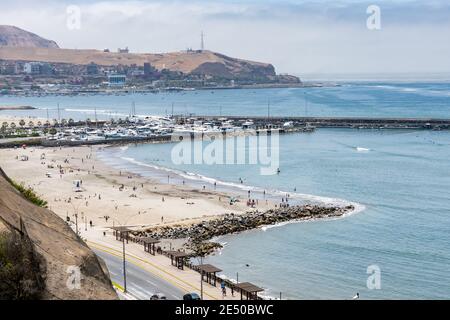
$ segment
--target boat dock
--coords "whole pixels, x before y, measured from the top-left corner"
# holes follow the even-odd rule
[[[275,126],[280,128],[287,127],[287,124],[291,124],[292,127],[302,127],[307,126],[319,128],[341,128],[364,129],[404,129],[423,130],[450,130],[450,119],[400,118],[373,118],[351,117],[283,117],[233,116],[226,116],[227,119],[238,122],[253,121],[256,127],[263,128],[269,126]],[[216,121],[225,117],[221,116],[196,116],[197,119],[203,119],[207,121]]]

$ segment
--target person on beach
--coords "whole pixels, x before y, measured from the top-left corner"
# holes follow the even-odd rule
[[[223,298],[226,297],[226,288],[225,283],[223,280],[221,283],[222,294]]]

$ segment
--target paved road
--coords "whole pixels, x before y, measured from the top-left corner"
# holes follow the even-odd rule
[[[164,280],[157,277],[151,273],[137,266],[130,262],[127,262],[126,266],[127,272],[127,291],[138,299],[147,300],[155,293],[162,293],[170,300],[182,300],[182,298],[185,293],[180,289]],[[123,286],[123,262],[120,258],[97,249],[93,249],[94,252],[105,261],[110,273],[112,281],[113,281]]]

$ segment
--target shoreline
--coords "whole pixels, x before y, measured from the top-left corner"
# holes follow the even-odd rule
[[[172,240],[187,239],[183,246],[192,252],[191,257],[204,257],[213,253],[224,246],[213,240],[225,236],[239,234],[246,231],[256,230],[288,223],[339,218],[355,210],[355,206],[351,205],[343,207],[331,207],[315,205],[305,205],[303,206],[280,207],[262,212],[257,210],[253,211],[248,211],[240,215],[228,214],[194,224],[190,225],[157,226],[148,228],[142,231],[134,231],[133,235],[137,237],[151,237],[157,239]]]
[[[209,255],[221,246],[213,241],[216,237],[277,226],[281,223],[288,223],[344,217],[353,207],[344,210],[330,207],[328,214],[322,214],[307,216],[296,215],[288,217],[283,214],[284,210],[294,210],[300,208],[299,213],[308,206],[292,206],[288,208],[277,208],[273,201],[266,203],[261,200],[254,210],[245,205],[246,193],[236,195],[240,200],[231,206],[226,199],[234,194],[223,191],[213,190],[210,185],[204,190],[189,184],[179,185],[162,183],[155,178],[137,174],[132,171],[122,171],[105,162],[99,154],[104,149],[114,148],[116,146],[94,146],[51,148],[34,147],[11,149],[3,149],[0,155],[0,165],[13,180],[31,187],[43,198],[48,201],[49,208],[61,218],[69,222],[75,229],[76,213],[78,214],[78,227],[85,236],[87,241],[102,239],[106,243],[115,244],[114,237],[102,237],[103,232],[114,226],[122,225],[129,227],[137,233],[154,228],[193,230],[200,225],[220,226],[226,218],[226,226],[233,226],[235,219],[249,222],[249,226],[237,224],[235,231],[226,230],[220,234],[211,233],[190,249],[200,251]],[[190,238],[163,239],[159,245],[165,250],[186,250]],[[82,181],[82,192],[76,192],[74,188],[74,181]],[[20,159],[22,155],[29,157],[25,162]],[[94,227],[88,227],[91,220]],[[254,218],[263,217],[263,221]],[[48,172],[52,177],[45,177]],[[326,207],[315,207],[322,210]],[[83,229],[89,230],[86,234]]]
[[[276,209],[279,199],[288,194],[292,205],[315,205],[343,207],[351,204],[356,212],[364,210],[364,206],[345,200],[273,190],[268,189],[263,200],[261,188],[216,180],[200,175],[187,172],[183,175],[174,170],[150,164],[151,170],[159,171],[160,177],[138,173],[131,167],[127,169],[120,169],[103,159],[102,150],[114,150],[114,148],[127,148],[128,144],[120,146],[114,145],[86,146],[55,148],[34,147],[1,149],[0,166],[17,182],[33,188],[47,200],[51,209],[64,219],[75,216],[74,202],[79,206],[83,216],[89,217],[95,225],[106,227],[116,224],[124,224],[142,228],[172,224],[194,224],[199,221],[229,214],[244,214],[252,210],[266,211]],[[246,205],[246,190],[251,190],[257,205],[253,208]],[[74,192],[73,182],[78,180],[83,181],[82,192]],[[162,172],[171,176],[171,183],[162,182]],[[81,210],[91,211],[96,209],[98,214],[94,216]],[[237,199],[231,206],[229,201],[231,197]],[[27,156],[27,161],[20,161],[21,156]],[[105,220],[106,215],[111,215],[111,219]],[[290,221],[278,221],[278,223],[290,223]],[[218,183],[216,189],[212,181]],[[52,178],[44,177],[50,173]],[[180,182],[186,180],[185,186]],[[60,175],[59,168],[64,172]],[[115,214],[109,214],[112,209]],[[44,159],[39,158],[45,155]],[[101,192],[96,190],[106,190]]]

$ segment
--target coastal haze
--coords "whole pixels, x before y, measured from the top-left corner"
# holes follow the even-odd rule
[[[0,166],[6,173],[3,189],[13,190],[8,181],[31,202],[48,208],[44,213],[64,226],[60,231],[75,237],[90,260],[97,255],[93,274],[101,274],[103,293],[82,291],[68,299],[89,298],[158,299],[156,295],[180,301],[186,293],[198,293],[204,300],[253,299],[449,299],[447,268],[450,263],[450,224],[448,220],[450,176],[450,91],[448,55],[450,48],[442,36],[449,33],[448,19],[443,18],[450,8],[443,0],[430,5],[420,1],[382,1],[378,4],[348,1],[332,4],[328,2],[291,1],[277,4],[270,1],[233,3],[226,1],[203,2],[113,1],[58,3],[48,0],[39,5],[40,17],[52,17],[52,23],[37,21],[31,14],[35,4],[19,10],[31,18],[19,25],[14,17],[20,5],[8,4],[0,15],[6,25],[0,27]],[[0,231],[23,232],[22,221],[10,223],[7,211],[0,211]],[[217,286],[199,280],[202,268],[213,271]],[[68,251],[65,258],[82,267],[80,254]],[[274,166],[272,173],[262,176],[262,166]],[[46,283],[49,292],[56,283]],[[50,279],[59,277],[52,269]],[[424,43],[411,40],[420,37]]]

